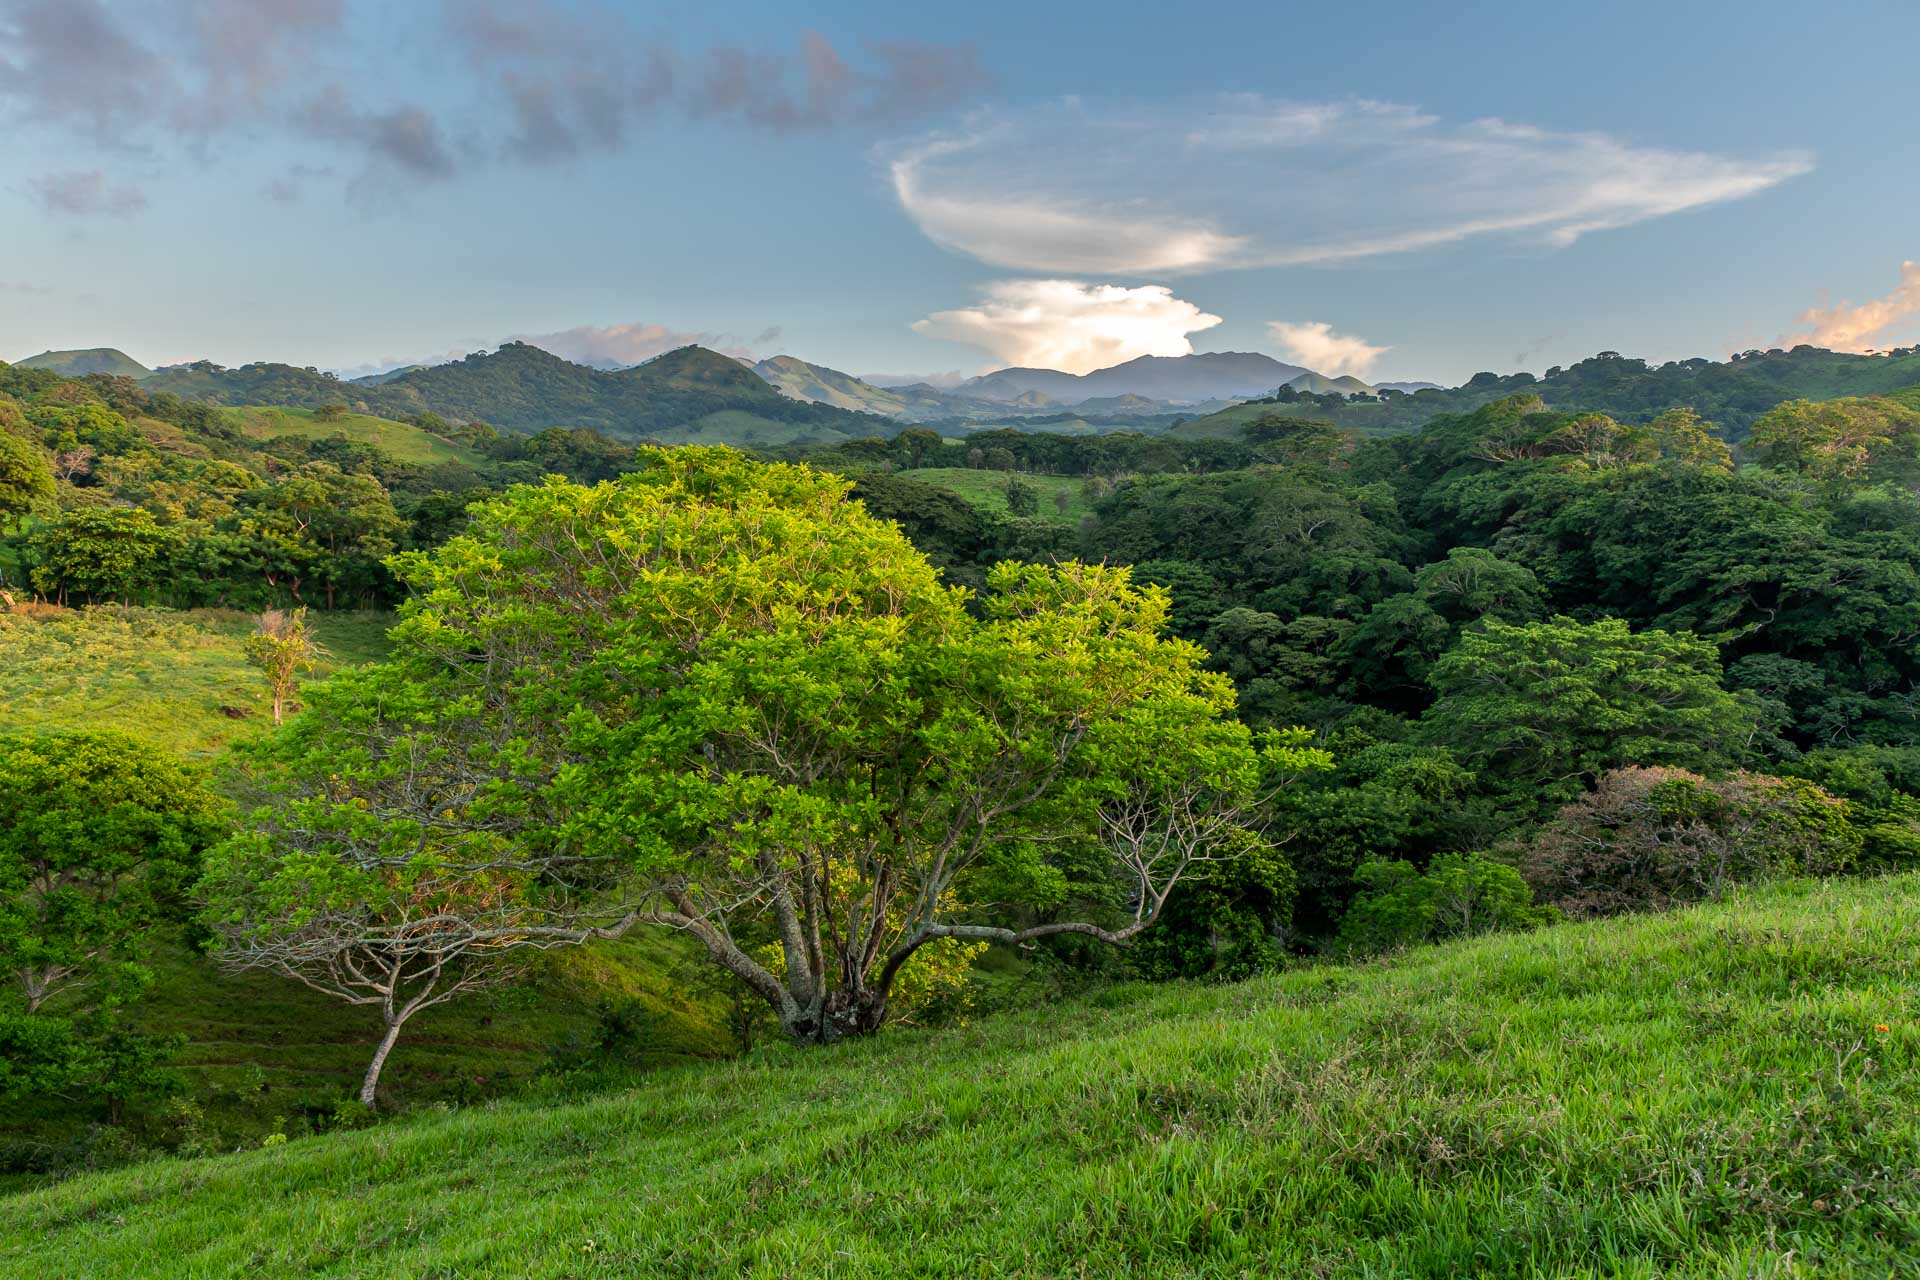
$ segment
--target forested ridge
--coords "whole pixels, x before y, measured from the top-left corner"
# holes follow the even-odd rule
[[[704,435],[703,419],[730,410],[812,431],[825,440],[872,433],[884,419],[784,396],[739,362],[699,347],[682,348],[640,366],[611,372],[575,364],[524,343],[510,342],[493,352],[476,353],[456,362],[414,369],[379,384],[348,383],[313,369],[264,362],[227,370],[205,363],[160,371],[141,381],[148,391],[227,405],[271,405],[314,408],[336,403],[395,419],[429,412],[457,422],[483,421],[500,428],[531,433],[555,426],[592,429],[621,440]]]
[[[919,1034],[1000,1034],[1063,999],[1128,983],[1353,982],[1343,965],[1439,943],[1557,928],[1541,955],[1618,930],[1667,966],[1666,927],[1618,918],[1743,898],[1749,884],[1897,875],[1920,867],[1920,411],[1900,395],[1776,400],[1731,434],[1689,408],[1573,413],[1525,390],[1385,436],[1340,429],[1296,402],[1264,405],[1229,435],[880,432],[761,450],[635,445],[582,426],[518,433],[435,409],[326,401],[309,411],[213,404],[139,381],[0,366],[0,707],[57,686],[63,712],[0,731],[0,957],[16,980],[0,1008],[0,1176],[26,1186],[160,1152],[191,1156],[357,1128],[382,1113],[519,1091],[577,1100],[668,1060]],[[1730,1187],[1713,1249],[1768,1222],[1845,1261],[1898,1253],[1915,1187],[1885,1128],[1846,1110],[1847,1220]],[[231,737],[107,728],[84,710],[140,638],[219,661],[224,700],[243,670],[256,692],[194,713],[250,721]],[[274,1027],[337,1026],[325,1076],[299,1076],[252,1043],[240,1065],[198,1053],[183,991],[209,992]],[[751,372],[672,360],[651,375],[699,406]],[[1913,1050],[1900,1010],[1829,1030],[1894,1063]],[[1801,1177],[1794,1142],[1775,1134],[1753,1148],[1771,1179]],[[1884,1003],[1885,956],[1855,974]],[[1168,1123],[1195,1124],[1206,1105],[1168,1104]],[[1274,1095],[1331,1105],[1317,1084]],[[487,1047],[493,1020],[527,1040]],[[1448,1165],[1407,1156],[1416,1182]]]

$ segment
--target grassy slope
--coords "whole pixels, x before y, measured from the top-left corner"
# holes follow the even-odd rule
[[[246,435],[260,441],[283,435],[325,440],[338,435],[380,449],[399,461],[425,464],[452,462],[477,463],[479,456],[467,448],[403,422],[353,412],[331,420],[317,420],[310,409],[250,406],[224,410],[229,420]]]
[[[227,611],[175,611],[103,607],[89,610],[37,610],[31,614],[0,614],[0,724],[9,729],[105,728],[130,733],[191,756],[207,756],[271,728],[271,701],[260,674],[246,662],[242,644],[254,625],[251,616]],[[310,616],[330,659],[316,671],[316,678],[341,665],[356,664],[382,656],[390,614],[316,612]],[[247,717],[231,718],[222,707],[247,711]]]
[[[1007,512],[1005,489],[1009,476],[1005,473],[955,467],[951,468],[923,468],[906,471],[901,474],[946,488],[958,494],[975,507],[999,513]],[[1021,473],[1019,478],[1037,490],[1040,502],[1039,513],[1044,518],[1075,521],[1092,511],[1085,494],[1084,479],[1079,477]],[[1058,492],[1068,493],[1069,506],[1063,515],[1055,504]]]
[[[1780,886],[1718,907],[1422,950],[1390,964],[1312,969],[1232,987],[1122,987],[1104,998],[950,1030],[676,1070],[629,1091],[563,1107],[508,1103],[204,1161],[154,1163],[16,1197],[0,1217],[0,1271],[25,1276],[1114,1276],[1893,1276],[1920,1269],[1920,989],[1920,878]]]

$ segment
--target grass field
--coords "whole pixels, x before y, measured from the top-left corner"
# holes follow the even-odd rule
[[[472,450],[403,422],[367,415],[350,413],[330,420],[317,420],[312,409],[249,406],[222,410],[231,423],[252,439],[265,440],[284,435],[324,440],[338,435],[380,449],[399,461],[423,464],[446,462],[476,463],[481,459]]]
[[[1893,1277],[1920,1270],[1920,878],[1779,885],[1709,908],[1453,944],[1362,967],[1316,967],[1233,986],[1128,986],[1035,1013],[809,1051],[774,1048],[731,1063],[674,1068],[624,1091],[577,1103],[504,1102],[206,1160],[156,1162],[13,1197],[0,1219],[0,1273],[23,1276],[848,1277]]]
[[[100,607],[82,610],[37,609],[30,613],[0,613],[0,727],[12,730],[49,730],[86,727],[120,730],[193,756],[207,756],[271,728],[271,701],[260,673],[246,662],[242,644],[255,625],[250,615],[226,611],[175,611],[135,608]],[[329,658],[314,675],[316,679],[337,667],[376,659],[386,651],[385,631],[394,621],[388,613],[316,613],[310,615]]]
[[[951,468],[924,468],[907,471],[902,474],[950,489],[978,508],[999,513],[1008,511],[1005,492],[1010,473],[955,467]],[[1091,511],[1082,477],[1019,473],[1018,477],[1038,491],[1040,517],[1074,523]],[[1067,493],[1068,499],[1064,513],[1057,504],[1056,494]]]

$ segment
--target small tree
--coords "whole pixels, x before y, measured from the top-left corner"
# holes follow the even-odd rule
[[[591,909],[610,887],[604,865],[555,853],[551,840],[563,817],[518,795],[514,774],[529,764],[509,739],[488,735],[465,700],[413,705],[410,729],[396,734],[381,722],[377,700],[386,695],[366,673],[348,673],[315,691],[316,710],[259,748],[255,766],[275,800],[249,817],[241,834],[209,853],[199,891],[219,962],[230,969],[275,971],[337,1000],[378,1009],[383,1029],[361,1085],[360,1101],[374,1107],[382,1069],[407,1023],[419,1012],[512,977],[518,959],[531,951],[613,935],[632,923],[620,908]]]
[[[347,416],[349,412],[349,406],[341,402],[333,402],[320,405],[314,409],[313,416],[317,421],[328,422],[337,421]]]
[[[125,1106],[177,1088],[178,1078],[166,1065],[175,1042],[141,1034],[123,1024],[122,1013],[151,985],[152,975],[139,961],[154,927],[186,916],[186,897],[204,848],[224,830],[223,807],[193,772],[158,750],[119,734],[67,733],[39,737],[0,735],[0,969],[12,976],[11,995],[0,994],[0,1096],[73,1096],[104,1102],[116,1121]]]
[[[107,975],[113,964],[133,962],[145,934],[171,911],[184,915],[185,894],[197,873],[200,854],[222,831],[221,806],[193,772],[157,749],[120,734],[64,733],[42,736],[0,735],[0,934],[0,964],[15,977],[25,1010],[32,1014],[57,997],[70,996]]]
[[[1033,517],[1039,514],[1039,491],[1031,484],[1017,476],[1008,478],[1004,491],[1008,509],[1011,514],[1021,517]]]
[[[263,612],[257,620],[256,631],[245,641],[245,651],[249,662],[262,670],[271,692],[274,724],[283,724],[285,709],[297,695],[299,675],[312,671],[324,651],[313,638],[307,622],[305,606],[290,611],[272,610]]]

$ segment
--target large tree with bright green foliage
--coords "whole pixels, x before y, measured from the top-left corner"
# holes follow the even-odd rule
[[[1325,757],[1292,736],[1259,742],[1231,716],[1233,690],[1193,645],[1165,638],[1166,595],[1134,587],[1126,570],[1076,564],[996,566],[975,611],[893,527],[849,501],[846,481],[800,467],[754,464],[725,449],[645,450],[643,472],[592,488],[552,481],[477,507],[472,528],[437,552],[395,559],[413,589],[392,661],[315,694],[281,757],[286,798],[257,819],[255,850],[266,859],[348,863],[391,878],[426,856],[436,865],[492,869],[573,908],[598,896],[625,904],[587,922],[512,921],[468,931],[536,939],[651,925],[684,931],[771,1007],[789,1036],[815,1041],[871,1031],[885,1020],[893,987],[928,948],[1078,935],[1119,944],[1153,925],[1194,868],[1245,852],[1262,796]],[[259,928],[240,910],[222,928]]]
[[[1618,618],[1584,623],[1563,616],[1517,626],[1491,621],[1469,632],[1434,667],[1430,679],[1439,698],[1422,720],[1429,740],[1447,747],[1517,804],[1568,800],[1606,770],[1630,764],[1734,764],[1750,750],[1756,729],[1755,708],[1722,689],[1719,657],[1713,644],[1690,634],[1650,630],[1636,633]]]

